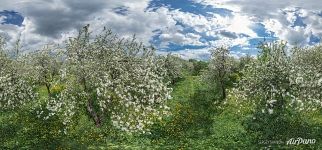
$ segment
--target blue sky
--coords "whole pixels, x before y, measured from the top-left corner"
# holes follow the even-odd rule
[[[22,25],[24,18],[22,15],[17,12],[16,12],[12,10],[12,11],[5,10],[0,12],[0,16],[2,16],[3,20],[2,18],[1,24],[9,24],[13,25],[22,26]]]
[[[261,42],[266,41],[283,40],[288,41],[290,46],[309,46],[319,43],[322,35],[322,2],[318,2],[313,0],[302,1],[298,0],[286,0],[282,1],[276,0],[267,1],[261,0],[144,0],[137,1],[133,0],[120,0],[116,1],[108,0],[93,0],[89,1],[81,0],[54,0],[50,1],[32,0],[26,0],[22,1],[16,0],[0,0],[0,35],[4,36],[8,41],[9,45],[19,37],[21,38],[26,49],[34,49],[42,45],[50,43],[61,43],[69,37],[75,35],[79,28],[87,24],[91,24],[92,33],[98,33],[105,26],[111,29],[121,37],[131,37],[134,33],[138,39],[146,44],[151,44],[157,48],[159,54],[173,53],[187,59],[192,58],[204,60],[209,59],[209,49],[221,46],[227,46],[231,48],[231,54],[236,57],[239,57],[247,54],[254,55],[258,53],[257,45]]]

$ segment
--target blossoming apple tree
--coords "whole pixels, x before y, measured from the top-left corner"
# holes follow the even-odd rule
[[[59,49],[48,45],[46,45],[43,49],[29,53],[25,59],[27,66],[25,67],[29,68],[25,71],[26,76],[28,76],[35,83],[33,84],[44,85],[46,88],[47,92],[49,96],[52,94],[51,89],[58,81],[61,67],[62,61],[60,60]]]
[[[33,86],[28,83],[23,77],[19,69],[21,62],[19,58],[15,58],[15,59],[10,58],[4,46],[5,42],[3,41],[5,40],[0,37],[0,109],[5,110],[9,110],[17,108],[24,105],[33,100],[35,100],[36,96],[35,92],[33,90]]]
[[[211,60],[209,64],[209,72],[207,76],[208,80],[213,82],[214,80],[215,84],[215,87],[217,92],[220,93],[220,99],[222,100],[226,99],[227,95],[227,89],[228,83],[230,80],[230,76],[233,70],[234,62],[230,55],[229,50],[229,49],[224,47],[220,47],[211,50]]]
[[[167,73],[164,67],[165,60],[156,59],[153,47],[147,47],[142,44],[135,41],[135,39],[131,40],[120,39],[110,31],[104,29],[103,33],[93,38],[89,31],[89,26],[85,26],[80,32],[78,36],[74,38],[70,38],[66,45],[65,60],[64,66],[66,70],[63,80],[65,84],[64,89],[56,96],[50,98],[46,108],[51,112],[44,116],[47,118],[56,115],[62,116],[66,127],[76,121],[75,117],[80,114],[85,112],[93,121],[97,127],[103,126],[103,122],[110,122],[116,127],[124,131],[131,132],[147,132],[149,126],[156,120],[160,119],[169,113],[169,109],[165,104],[167,100],[171,98],[170,94],[171,90],[168,86],[164,79]]]
[[[288,109],[295,110],[314,110],[321,107],[321,103],[322,99],[319,91],[321,91],[321,85],[319,81],[321,80],[320,74],[321,70],[321,55],[318,55],[321,50],[321,46],[314,50],[310,49],[306,50],[300,49],[292,54],[286,50],[286,43],[282,42],[281,43],[265,44],[260,47],[263,50],[256,60],[255,60],[243,70],[243,77],[239,83],[238,88],[231,91],[238,96],[238,100],[247,100],[256,106],[261,109],[262,113],[266,113],[270,114]]]

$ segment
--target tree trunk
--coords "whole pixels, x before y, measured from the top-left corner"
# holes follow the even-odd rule
[[[87,105],[87,110],[92,118],[96,126],[96,127],[100,127],[101,125],[101,120],[99,116],[95,111],[92,104],[91,100],[88,100]]]
[[[49,96],[51,95],[50,86],[50,85],[46,83],[45,85]]]
[[[94,109],[93,104],[93,102],[90,97],[88,97],[87,106],[87,110],[90,115],[90,116],[93,120],[96,126],[96,127],[100,127],[101,125],[101,119],[100,117]],[[84,87],[84,91],[87,91],[85,92],[90,93],[86,85],[86,79],[84,78],[82,78],[82,82]]]
[[[224,86],[222,86],[222,99],[225,100],[226,98],[226,90]]]

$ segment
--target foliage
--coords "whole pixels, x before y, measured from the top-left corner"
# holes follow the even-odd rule
[[[322,46],[289,49],[286,43],[280,43],[264,44],[260,46],[261,52],[256,59],[248,56],[237,59],[230,56],[228,48],[216,48],[211,51],[212,56],[209,62],[182,59],[174,55],[156,56],[154,47],[148,47],[136,41],[134,37],[130,39],[122,39],[105,28],[101,34],[94,36],[89,32],[89,26],[85,26],[78,35],[66,41],[66,47],[47,46],[40,50],[25,54],[21,53],[18,40],[14,52],[6,49],[4,41],[0,38],[0,149],[289,149],[321,149],[322,131],[321,109],[322,73]],[[318,143],[310,145],[263,144],[259,141],[272,140],[281,140],[285,142],[291,138],[297,137],[316,139]]]
[[[321,70],[318,66],[306,63],[305,61],[301,61],[301,58],[295,58],[300,56],[288,56],[283,42],[270,45],[267,44],[262,46],[263,52],[259,55],[257,60],[252,62],[249,66],[245,68],[243,72],[244,76],[242,80],[240,81],[238,89],[241,91],[240,96],[240,100],[244,99],[251,100],[254,104],[259,106],[263,109],[262,112],[272,114],[272,113],[288,109],[306,110],[315,109],[321,106],[321,98],[317,91],[319,91],[321,87],[319,84],[319,76],[318,72]],[[306,77],[302,77],[304,74],[304,69],[306,73]],[[308,97],[304,100],[302,96]],[[300,60],[303,64],[298,64]],[[321,62],[317,62],[318,65]]]
[[[19,67],[18,67],[21,63],[19,59],[10,59],[8,55],[4,52],[3,46],[1,45],[0,48],[0,102],[0,108],[4,110],[9,109],[13,109],[21,106],[28,102],[36,99],[36,95],[33,91],[34,86],[30,86],[27,81],[23,79],[23,77],[19,72]],[[5,43],[1,42],[0,45]],[[3,41],[1,39],[0,37],[0,41]]]
[[[50,95],[52,94],[51,89],[53,86],[57,84],[62,62],[59,58],[59,51],[53,47],[51,47],[48,45],[41,50],[29,53],[25,60],[28,61],[28,69],[25,74],[25,76],[29,77],[36,84],[45,85],[49,96]]]
[[[167,81],[171,81],[169,82],[173,85],[181,79],[183,78],[183,72],[184,66],[183,66],[185,61],[180,58],[179,57],[174,55],[169,54],[164,58],[163,58],[165,62],[164,63],[167,74]]]
[[[191,73],[193,76],[197,76],[202,74],[202,73],[208,69],[208,62],[202,61],[191,59],[189,59],[188,62],[192,63],[192,66]]]
[[[51,112],[48,114],[39,113],[46,119],[52,116],[57,115],[64,118],[63,124],[67,126],[75,124],[79,115],[85,113],[91,118],[97,127],[102,126],[103,122],[111,122],[116,127],[127,132],[148,132],[148,126],[152,124],[155,119],[162,119],[162,116],[168,114],[168,107],[164,105],[165,101],[170,99],[170,90],[164,80],[167,71],[163,69],[163,62],[156,59],[154,55],[154,48],[146,47],[134,40],[124,40],[118,38],[108,30],[91,40],[87,25],[76,38],[71,38],[67,43],[66,54],[66,60],[63,65],[66,71],[63,80],[65,84],[65,88],[56,96],[50,97],[45,107]]]
[[[226,91],[229,86],[229,83],[232,82],[230,78],[233,72],[235,63],[233,57],[229,56],[229,52],[228,48],[220,47],[221,48],[212,49],[211,52],[211,60],[209,64],[209,71],[205,76],[207,81],[211,81],[208,83],[212,83],[217,94],[218,92],[219,94],[219,99],[223,100],[226,99],[227,95],[227,91]]]
[[[250,105],[244,105],[245,101],[251,105],[253,113],[243,122],[246,129],[255,134],[256,141],[263,139],[282,140],[299,135],[308,137],[314,133],[310,128],[312,127],[301,120],[302,117],[299,112],[313,112],[320,108],[321,108],[321,99],[315,90],[320,90],[320,88],[317,84],[318,79],[313,77],[317,74],[316,70],[320,70],[317,66],[320,62],[314,65],[301,61],[307,56],[297,53],[288,55],[286,49],[286,43],[281,43],[265,44],[261,46],[262,52],[257,59],[252,61],[249,65],[246,66],[242,72],[243,76],[238,84],[237,88],[231,90],[231,95],[236,95],[241,110]],[[305,68],[307,77],[302,77],[304,69]],[[307,53],[310,53],[314,51],[308,50]],[[294,134],[294,130],[299,131]]]

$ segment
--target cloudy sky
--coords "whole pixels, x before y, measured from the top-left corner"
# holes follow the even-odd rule
[[[33,49],[42,45],[50,43],[62,43],[69,37],[74,36],[81,27],[87,24],[91,24],[91,29],[93,33],[98,33],[105,26],[122,37],[131,37],[134,33],[139,40],[147,44],[151,44],[158,48],[160,54],[169,52],[180,55],[184,58],[190,58],[205,59],[209,58],[209,54],[208,50],[212,47],[225,45],[230,46],[232,55],[237,57],[248,54],[255,55],[258,51],[256,48],[259,42],[265,41],[282,40],[286,40],[291,45],[309,46],[320,42],[322,35],[322,2],[315,0],[0,0],[0,35],[4,36],[8,41],[9,45],[15,41],[20,36],[25,49]]]

